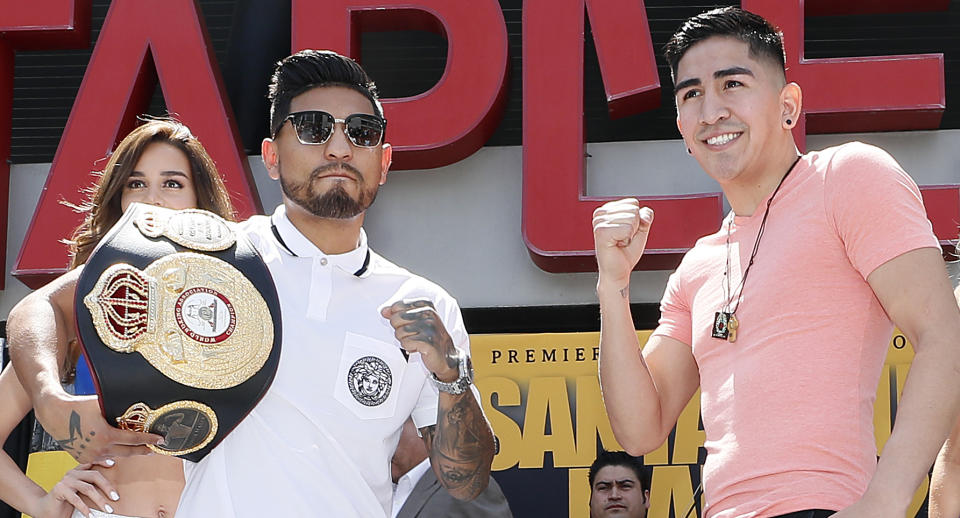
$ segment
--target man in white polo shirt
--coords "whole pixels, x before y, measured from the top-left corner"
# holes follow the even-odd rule
[[[241,225],[267,263],[280,296],[283,340],[280,362],[274,382],[256,408],[200,463],[185,462],[186,483],[177,517],[348,516],[389,517],[392,493],[390,463],[403,423],[411,417],[425,440],[438,481],[457,499],[474,499],[487,485],[494,451],[492,432],[482,412],[472,382],[468,339],[456,301],[438,286],[387,261],[369,248],[361,224],[391,164],[391,146],[384,141],[386,124],[374,84],[355,61],[332,52],[306,50],[278,62],[270,87],[272,137],[264,140],[261,154],[270,177],[280,181],[284,203],[270,216],[256,216]],[[24,344],[17,372],[36,381],[27,389],[51,393],[56,364],[37,351],[57,344]],[[141,449],[115,443],[143,444],[139,436],[117,435],[87,412],[86,425],[103,431],[87,447],[91,456],[139,453]],[[68,396],[34,397],[35,404],[62,405],[63,423],[52,423],[48,429],[65,431],[67,415],[74,409]]]

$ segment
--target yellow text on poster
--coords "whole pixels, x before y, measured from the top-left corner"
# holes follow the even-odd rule
[[[569,469],[569,517],[574,518],[588,517],[589,486],[587,482],[587,469],[596,456],[598,439],[604,449],[622,449],[614,437],[601,398],[597,369],[599,333],[473,335],[471,339],[477,386],[482,394],[484,409],[499,440],[500,448],[493,465],[495,471],[517,467],[535,473],[543,468],[548,454],[553,459],[552,468]],[[661,447],[644,456],[644,463],[652,468],[650,518],[681,516],[692,506],[695,489],[699,485],[704,432],[700,427],[700,406],[698,392],[683,411],[671,436]],[[874,420],[878,451],[882,451],[892,429],[896,406],[914,352],[903,335],[894,333],[878,387]],[[916,494],[908,516],[914,516],[922,503],[928,486],[926,479]],[[645,344],[651,331],[639,331],[640,344]]]

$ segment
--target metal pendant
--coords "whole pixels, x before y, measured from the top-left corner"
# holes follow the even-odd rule
[[[715,312],[715,317],[711,335],[713,338],[724,339],[728,339],[729,335],[729,321],[732,315],[731,313],[723,311]]]
[[[735,315],[731,313],[728,320],[727,325],[728,334],[727,339],[730,343],[736,342],[737,338],[737,333],[739,326],[739,322]]]

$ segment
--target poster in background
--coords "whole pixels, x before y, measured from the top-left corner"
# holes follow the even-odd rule
[[[601,400],[597,369],[599,333],[514,334],[471,335],[471,345],[477,385],[482,395],[484,409],[499,441],[499,450],[493,461],[494,475],[502,487],[517,517],[556,516],[588,518],[589,487],[586,472],[600,449],[622,449],[614,437]],[[677,425],[661,447],[642,458],[652,472],[649,518],[681,518],[691,508],[705,456],[698,390],[680,416]],[[913,356],[913,349],[902,334],[894,333],[881,374],[874,410],[875,436],[879,453],[890,436],[899,399]],[[929,483],[927,476],[915,495],[907,516],[926,517],[925,499]],[[642,347],[652,331],[638,331]],[[700,516],[702,496],[689,516]]]

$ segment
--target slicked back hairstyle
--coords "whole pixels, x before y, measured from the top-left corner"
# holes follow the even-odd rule
[[[298,52],[279,61],[276,66],[269,85],[268,96],[271,105],[270,112],[270,122],[271,136],[275,137],[283,122],[290,113],[290,105],[293,98],[315,87],[328,86],[341,86],[355,90],[370,100],[375,115],[382,117],[383,113],[376,85],[357,62],[350,58],[332,51],[307,49]]]
[[[675,80],[679,62],[688,50],[696,44],[712,37],[732,37],[749,45],[749,55],[756,59],[767,59],[779,65],[781,70],[785,72],[785,58],[782,33],[762,17],[736,7],[724,7],[705,12],[688,19],[673,35],[664,48],[664,56],[670,67],[672,76]]]
[[[588,478],[592,495],[595,480],[597,473],[606,466],[622,466],[631,469],[635,474],[644,492],[650,490],[651,478],[647,469],[642,463],[639,458],[632,456],[623,451],[613,451],[601,450],[597,457],[590,467],[588,474]]]

